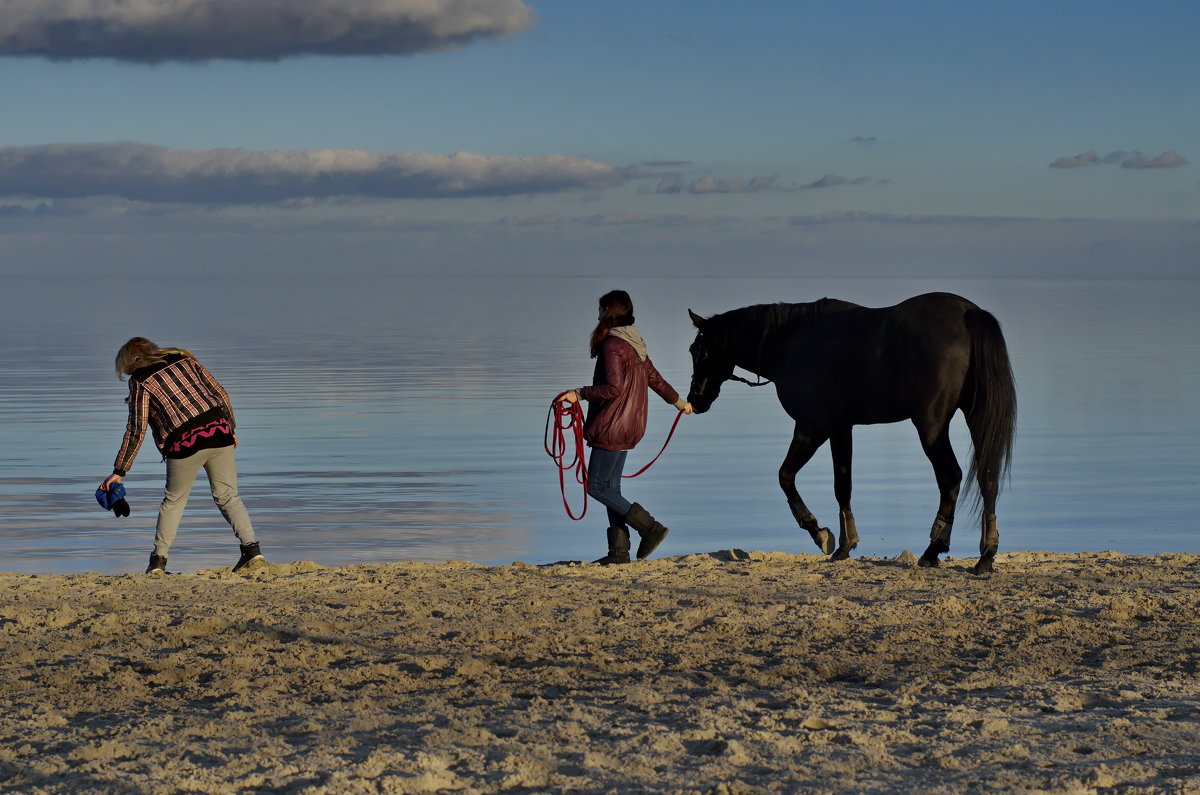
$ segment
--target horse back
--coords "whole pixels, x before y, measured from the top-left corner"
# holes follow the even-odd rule
[[[874,308],[844,304],[795,334],[788,347],[786,374],[776,385],[782,405],[795,418],[810,417],[821,425],[870,424],[909,420],[935,403],[946,403],[952,413],[962,391],[970,363],[971,341],[964,319],[967,311],[976,308],[972,302],[951,293],[931,293],[917,296],[890,307]]]

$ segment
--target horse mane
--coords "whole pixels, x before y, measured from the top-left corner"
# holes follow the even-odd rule
[[[711,317],[706,325],[706,333],[710,328],[726,339],[739,338],[745,335],[764,336],[774,332],[813,322],[829,312],[850,308],[853,304],[835,299],[823,298],[817,301],[806,303],[789,303],[759,304],[728,311]]]

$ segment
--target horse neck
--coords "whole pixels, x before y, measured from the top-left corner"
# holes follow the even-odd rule
[[[729,313],[729,324],[727,328],[726,345],[738,367],[770,380],[775,378],[775,363],[778,358],[776,344],[783,336],[785,329],[790,330],[798,323],[812,316],[812,304],[777,304],[748,307]]]

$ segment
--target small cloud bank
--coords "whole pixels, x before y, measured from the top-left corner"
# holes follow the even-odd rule
[[[715,193],[726,194],[779,190],[774,177],[757,176],[748,180],[741,177],[721,178],[707,176],[689,181],[677,173],[660,177],[653,189],[643,188],[640,192],[651,192],[657,194],[711,194]]]
[[[521,0],[252,0],[6,0],[0,4],[0,55],[40,56],[56,60],[99,58],[148,63],[226,59],[270,62],[302,55],[360,56],[365,55],[405,55],[458,48],[482,39],[494,39],[521,31],[533,25],[533,10]]]
[[[1070,157],[1061,157],[1057,159],[1050,164],[1051,168],[1069,169],[1081,167],[1098,163],[1100,160],[1093,150]]]
[[[886,184],[887,180],[873,180],[869,177],[846,178],[835,174],[827,174],[819,179],[801,187],[805,189],[815,189],[833,187],[841,185],[845,185],[860,186],[874,183],[879,184]]]
[[[775,177],[757,176],[747,180],[740,177],[736,177],[725,179],[718,179],[711,176],[706,176],[691,182],[688,187],[688,192],[695,194],[716,193],[739,193],[764,191],[777,189]]]
[[[1189,162],[1176,152],[1168,151],[1155,158],[1147,158],[1140,155],[1136,155],[1122,162],[1121,167],[1126,168],[1144,169],[1149,168],[1173,168],[1185,165]]]
[[[226,205],[283,203],[351,196],[398,199],[403,198],[496,197],[603,188],[624,182],[625,174],[607,163],[559,155],[524,157],[462,153],[447,155],[408,153],[372,153],[354,150],[249,151],[240,149],[180,150],[135,143],[110,144],[62,144],[0,148],[0,196],[58,199],[110,196],[141,202]]]
[[[865,223],[916,226],[993,226],[1036,222],[1033,218],[1004,216],[975,216],[940,214],[896,214],[879,212],[846,210],[829,212],[811,215],[788,217],[788,224],[794,226],[825,226],[845,224]]]
[[[1129,151],[1117,150],[1102,156],[1090,150],[1079,154],[1068,157],[1061,157],[1050,163],[1050,168],[1070,169],[1094,165],[1111,165],[1119,163],[1123,168],[1141,169],[1162,168],[1173,168],[1185,165],[1189,162],[1175,151],[1168,151],[1154,158],[1147,158],[1139,150]]]
[[[733,194],[767,192],[787,192],[847,185],[856,186],[889,184],[891,180],[866,177],[847,178],[832,174],[827,174],[812,182],[805,184],[781,184],[775,176],[757,176],[747,179],[739,176],[726,178],[707,176],[688,181],[682,175],[674,174],[661,177],[653,189],[642,189],[642,192],[652,192],[656,194]]]
[[[808,184],[798,186],[798,189],[817,189],[834,187],[846,185],[851,186],[886,185],[891,184],[891,180],[886,178],[880,179],[865,176],[852,178],[848,178],[833,174],[827,174]]]
[[[913,278],[997,277],[1060,278],[1117,276],[1195,279],[1195,252],[1200,244],[1200,222],[1156,221],[919,214],[905,215],[859,210],[793,216],[639,211],[568,214],[558,199],[495,203],[466,219],[446,205],[392,206],[386,201],[351,198],[345,211],[302,203],[253,207],[150,203],[98,198],[60,200],[0,199],[0,259],[12,274],[61,274],[67,278],[107,271],[161,276],[165,273],[291,274],[327,276],[330,261],[347,270],[419,275],[529,275],[600,272],[645,276],[849,276]]]
[[[521,227],[552,227],[585,226],[593,227],[638,226],[653,228],[710,227],[716,224],[736,224],[739,220],[731,216],[704,213],[678,214],[626,212],[618,212],[579,216],[559,214],[516,216],[506,216],[495,222],[498,226]]]

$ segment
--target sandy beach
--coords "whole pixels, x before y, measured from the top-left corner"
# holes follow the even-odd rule
[[[163,576],[0,575],[0,788],[24,792],[602,792],[964,792],[1200,792],[1200,555],[1001,553],[994,576],[969,575],[972,559],[950,558],[939,570],[919,570],[910,555],[831,564],[818,556],[731,550],[613,567],[391,563],[326,569],[311,563],[270,564],[244,575],[221,569]]]

